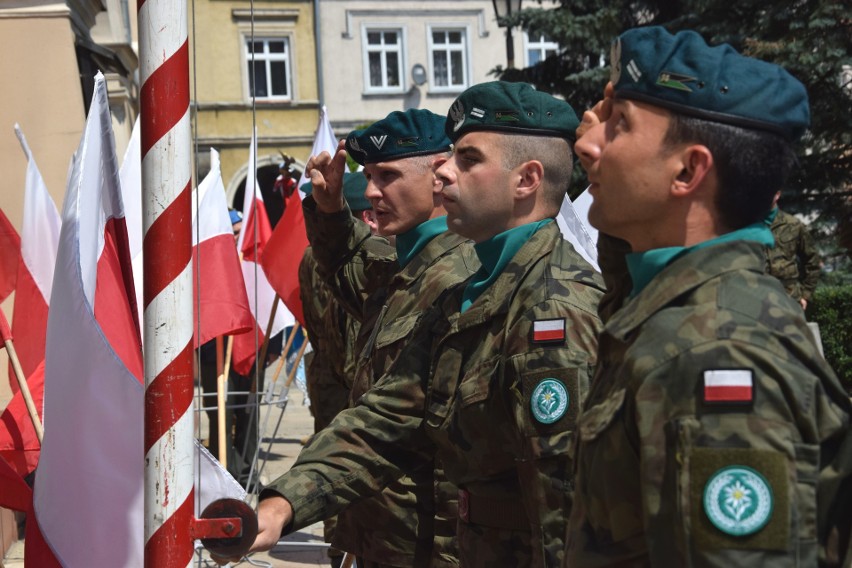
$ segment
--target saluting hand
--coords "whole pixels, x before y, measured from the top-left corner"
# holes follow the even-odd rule
[[[604,90],[604,98],[597,102],[593,108],[584,112],[580,124],[575,132],[577,139],[581,138],[589,129],[598,124],[607,120],[612,112],[612,104],[614,96],[614,87],[612,82],[608,82]]]
[[[343,175],[346,168],[346,160],[345,141],[341,141],[333,157],[326,151],[310,158],[306,166],[305,172],[312,185],[312,194],[319,211],[325,213],[334,213],[344,209],[344,200],[342,191],[343,181]]]

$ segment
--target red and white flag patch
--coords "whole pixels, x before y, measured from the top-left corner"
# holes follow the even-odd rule
[[[565,338],[565,318],[558,318],[560,319],[539,320],[534,321],[533,328],[533,342],[543,343],[560,342],[564,342]]]
[[[737,370],[704,370],[704,401],[708,403],[751,403],[753,399],[753,374],[751,370],[741,369]]]

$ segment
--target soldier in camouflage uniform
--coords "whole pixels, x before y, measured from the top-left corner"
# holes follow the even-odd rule
[[[442,194],[451,229],[473,240],[483,267],[469,281],[449,289],[414,327],[414,335],[378,382],[316,438],[289,473],[272,487],[287,499],[263,493],[259,509],[260,533],[254,547],[261,549],[274,543],[282,529],[293,530],[373,493],[426,456],[437,455],[451,481],[459,485],[459,554],[462,567],[489,566],[537,567],[558,566],[564,554],[565,523],[572,492],[570,442],[577,411],[588,387],[600,324],[596,311],[604,286],[599,274],[563,239],[554,220],[572,175],[571,141],[578,119],[569,105],[526,84],[495,82],[470,87],[453,105],[444,129],[455,143],[454,156],[436,171],[444,182]]]
[[[773,201],[773,207],[766,221],[770,226],[775,242],[774,247],[767,247],[767,272],[781,281],[789,295],[800,303],[802,309],[806,309],[819,280],[821,268],[821,261],[807,228],[802,221],[776,206],[781,192],[777,192]]]
[[[634,288],[623,306],[607,323],[600,339],[598,366],[579,424],[575,502],[570,522],[567,566],[815,566],[840,555],[825,546],[832,538],[842,552],[848,540],[851,454],[849,398],[816,348],[801,311],[776,280],[764,274],[764,248],[773,238],[763,220],[794,161],[791,143],[808,128],[809,112],[805,87],[780,67],[742,56],[728,46],[709,47],[694,31],[673,35],[658,26],[627,31],[614,43],[612,56],[614,96],[606,121],[585,131],[575,148],[588,174],[594,200],[588,217],[595,227],[629,243],[633,252],[626,256]]]
[[[351,132],[344,143],[349,154],[363,166],[367,182],[365,197],[372,202],[380,236],[395,236],[395,251],[389,251],[385,239],[371,238],[362,223],[353,223],[329,175],[327,192],[316,191],[304,204],[306,224],[321,276],[327,280],[336,297],[362,325],[356,344],[355,374],[351,379],[351,401],[357,401],[396,358],[423,310],[430,306],[444,289],[468,278],[479,267],[469,241],[447,230],[446,217],[437,192],[440,186],[433,173],[433,162],[446,159],[450,143],[443,131],[444,118],[424,109],[393,113],[366,129]],[[455,534],[457,489],[446,481],[432,456],[425,456],[416,463],[409,463],[405,475],[393,480],[381,494],[354,503],[339,514],[334,546],[355,554],[361,567],[456,566]],[[285,480],[274,484],[289,496]],[[336,158],[342,165],[343,151]]]
[[[351,379],[355,371],[355,343],[360,325],[334,298],[332,289],[319,274],[311,246],[306,249],[300,265],[298,274],[306,331],[312,350],[306,357],[306,382],[311,412],[314,418],[314,432],[318,432],[327,426],[338,412],[348,407]],[[343,184],[343,193],[354,217],[365,222],[373,229],[370,204],[364,196],[366,178],[360,173],[345,172]],[[324,520],[324,540],[331,544],[335,533],[336,517]],[[334,565],[338,565],[343,553],[332,546],[328,553]],[[299,188],[307,195],[311,194],[312,188],[309,182]]]

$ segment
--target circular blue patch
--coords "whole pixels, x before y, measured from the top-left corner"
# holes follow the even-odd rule
[[[714,473],[705,485],[703,497],[703,504],[706,515],[714,526],[724,533],[734,536],[745,536],[753,534],[762,529],[770,520],[773,509],[773,495],[771,487],[764,476],[755,470],[746,466],[735,465],[723,468]]]
[[[541,381],[535,388],[532,393],[530,403],[533,416],[539,423],[546,424],[550,424],[559,420],[566,413],[569,403],[569,395],[567,390],[563,383],[556,379],[548,378]]]

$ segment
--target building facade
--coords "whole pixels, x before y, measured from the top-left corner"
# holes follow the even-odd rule
[[[267,202],[267,208],[274,222],[280,214],[280,199],[270,194],[279,164],[286,158],[292,158],[299,172],[309,157],[319,114],[316,44],[314,40],[314,1],[258,1],[252,3],[245,0],[197,0],[190,32],[194,53],[191,57],[192,97],[196,119],[199,179],[209,168],[209,148],[216,148],[220,153],[223,179],[231,203],[238,209],[242,209],[242,192],[249,167],[248,161],[251,132],[256,126],[258,141],[258,180]]]
[[[339,137],[351,130],[382,118],[392,111],[423,107],[439,114],[446,113],[456,96],[469,86],[496,78],[492,71],[499,66],[507,67],[506,29],[498,26],[493,4],[490,0],[392,0],[318,0],[320,25],[318,31],[320,79],[320,98],[327,107],[331,121]],[[513,34],[516,67],[530,65],[550,54],[557,46],[540,36],[531,38],[517,28]]]

